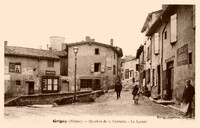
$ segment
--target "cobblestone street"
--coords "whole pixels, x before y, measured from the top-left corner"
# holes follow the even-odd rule
[[[122,98],[117,100],[116,98],[116,94],[111,92],[112,93],[107,93],[99,98],[97,98],[95,102],[91,103],[78,103],[50,108],[41,108],[19,107],[5,107],[4,115],[6,119],[19,118],[17,117],[40,116],[58,116],[63,115],[61,116],[74,115],[83,116],[87,115],[102,116],[158,116],[165,117],[163,116],[172,117],[178,117],[182,118],[183,117],[183,113],[165,106],[151,102],[148,98],[144,96],[140,97],[139,104],[137,105],[136,106],[132,100],[131,90],[125,90],[127,91],[122,91],[121,97]]]

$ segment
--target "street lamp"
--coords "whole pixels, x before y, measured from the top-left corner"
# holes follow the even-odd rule
[[[74,75],[75,73],[74,78],[74,102],[76,102],[76,77],[77,63],[77,57],[78,49],[80,48],[76,47],[73,47],[73,49],[75,56],[75,71]]]

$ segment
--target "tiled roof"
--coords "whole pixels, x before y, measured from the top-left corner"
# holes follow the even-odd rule
[[[47,50],[38,49],[28,48],[22,47],[10,46],[6,46],[5,53],[5,55],[20,56],[31,57],[36,58],[51,59],[57,59],[57,60],[60,58],[51,51]]]
[[[54,51],[53,49],[53,54],[60,57],[67,57],[67,52],[65,51]]]
[[[128,56],[124,56],[126,57],[122,58],[122,62],[127,62],[128,61],[135,60],[137,58],[135,57],[130,55]]]
[[[123,56],[123,52],[122,49],[116,46],[112,46],[110,45],[97,42],[93,42],[81,41],[82,42],[70,43],[66,44],[69,46],[73,46],[85,44],[94,44],[103,46],[109,48],[113,49],[121,58]]]
[[[160,10],[156,11],[149,13],[142,28],[141,32],[143,33],[146,29],[148,26],[150,19],[151,21],[152,14],[157,13],[155,14],[160,15],[161,14],[163,10]]]

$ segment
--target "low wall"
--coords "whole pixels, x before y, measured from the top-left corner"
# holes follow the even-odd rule
[[[22,96],[16,99],[5,104],[4,106],[24,106],[36,104],[54,104],[61,105],[73,103],[74,99],[74,94],[72,93],[62,93],[60,94],[52,94],[36,95]],[[79,102],[94,102],[96,97],[98,97],[103,94],[103,91],[97,91],[93,92],[89,91],[85,91],[83,92],[79,92],[77,93],[77,97],[76,101]]]

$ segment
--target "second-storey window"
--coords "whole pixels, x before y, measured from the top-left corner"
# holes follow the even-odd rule
[[[116,67],[117,66],[113,65],[113,74],[116,74]]]
[[[165,31],[164,34],[164,39],[167,39],[167,31]]]
[[[16,85],[20,86],[21,85],[21,81],[20,80],[16,80]]]
[[[101,63],[94,63],[94,72],[100,72],[101,70],[100,71],[101,67]]]
[[[92,74],[94,72],[99,72],[104,73],[105,71],[105,65],[100,63],[95,63],[91,64],[91,70],[90,68]]]
[[[47,61],[47,66],[50,67],[54,67],[54,61],[50,60]]]
[[[157,54],[159,53],[159,33],[155,33],[154,37],[155,35],[154,48],[154,53]]]
[[[9,63],[9,72],[12,72],[21,73],[21,63]]]

